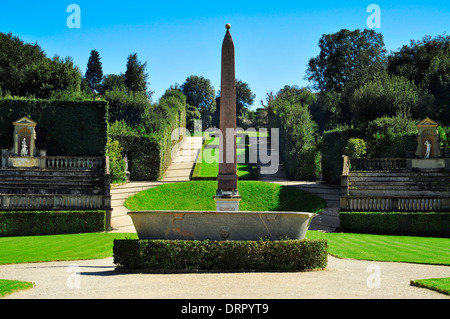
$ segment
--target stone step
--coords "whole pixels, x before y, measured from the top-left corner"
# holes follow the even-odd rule
[[[349,189],[349,196],[355,196],[378,197],[450,197],[450,191],[437,191],[421,190],[419,191],[409,190],[409,188],[405,188],[404,190],[381,190],[383,189],[375,190],[369,190],[363,189],[359,190]]]
[[[375,177],[399,177],[422,176],[448,176],[448,171],[438,171],[432,170],[428,171],[424,170],[419,171],[409,170],[401,170],[391,171],[387,170],[383,171],[373,170],[374,171],[369,170],[365,171],[352,171],[348,172],[350,177],[362,177],[366,176]]]
[[[83,188],[78,189],[48,188],[18,188],[20,187],[12,188],[2,188],[0,185],[0,194],[7,195],[13,195],[17,194],[26,195],[36,195],[57,194],[62,195],[66,194],[71,195],[102,195],[104,190],[100,188],[96,189],[89,188],[81,189]]]
[[[51,169],[0,169],[0,176],[102,176],[105,174],[101,171],[85,170],[80,169],[75,170],[57,169],[59,170]]]
[[[409,191],[424,191],[428,190],[439,191],[450,191],[450,184],[422,184],[419,185],[415,184],[411,184],[407,185],[403,184],[394,185],[390,184],[386,185],[374,184],[355,184],[351,183],[349,186],[349,190],[385,190],[400,191],[405,190],[406,186]]]

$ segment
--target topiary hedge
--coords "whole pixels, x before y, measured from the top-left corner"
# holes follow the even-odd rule
[[[244,241],[178,240],[152,240],[118,239],[114,241],[113,253],[116,270],[135,272],[149,272],[204,271],[300,271],[325,268],[327,264],[327,240],[321,240]]]
[[[16,99],[0,99],[0,149],[13,149],[13,122],[24,116],[28,117],[37,123],[36,128],[36,148],[47,150],[47,156],[101,156],[105,155],[107,139],[108,115],[108,103],[104,101],[69,101],[14,98]]]
[[[392,235],[423,236],[430,237],[450,237],[450,212],[358,212],[340,212],[340,226],[342,230],[346,232]]]
[[[106,215],[106,211],[0,211],[0,237],[19,236],[48,235],[61,234],[96,232],[105,231]]]

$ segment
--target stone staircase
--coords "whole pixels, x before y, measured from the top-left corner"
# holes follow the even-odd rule
[[[348,169],[344,159],[344,167],[341,184],[341,209],[352,211],[441,211],[450,209],[450,177],[449,170],[443,169],[412,169],[405,165],[398,166],[394,169],[388,168],[373,167],[369,169],[359,169],[359,167]]]
[[[0,194],[25,194],[29,195],[57,194],[78,195],[82,194],[89,195],[95,195],[102,194],[104,182],[104,174],[97,171],[63,170],[17,169],[0,169]]]
[[[25,169],[21,168],[5,168],[0,170],[0,210],[53,210],[76,209],[84,210],[95,209],[110,209],[109,179],[105,181],[107,175],[101,170],[83,169],[49,169],[29,168]]]

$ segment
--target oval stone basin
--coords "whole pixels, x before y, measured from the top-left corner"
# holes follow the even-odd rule
[[[129,212],[138,235],[139,239],[164,240],[263,240],[293,239],[298,240],[304,239],[312,219],[318,214],[301,212],[249,212],[241,211],[233,212],[211,211],[174,211],[141,211]]]

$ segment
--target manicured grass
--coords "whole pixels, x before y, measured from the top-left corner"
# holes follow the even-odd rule
[[[219,139],[214,137],[206,139],[204,144],[202,146],[202,152],[201,163],[199,160],[195,165],[192,176],[195,179],[214,179],[217,177],[219,168]],[[237,174],[240,178],[251,179],[255,178],[256,163],[249,163],[248,159],[249,145],[247,145],[243,149],[241,144],[236,150],[237,158]],[[243,138],[237,138],[237,143],[241,142]]]
[[[342,233],[326,233],[315,231],[308,231],[306,238],[311,239],[328,239],[328,251],[331,255],[343,258],[380,261],[403,262],[429,264],[450,265],[450,238],[444,238],[419,237],[405,236],[373,235],[364,234]]]
[[[34,262],[72,260],[91,259],[104,258],[112,256],[113,239],[118,238],[137,238],[137,234],[105,233],[87,233],[83,234],[58,235],[38,236],[10,237],[4,237],[0,238],[0,264],[8,264]]]
[[[427,279],[415,280],[411,281],[411,285],[414,286],[430,289],[444,294],[450,295],[450,277],[446,277],[448,278],[435,278]]]
[[[148,210],[215,210],[215,202],[212,197],[216,194],[217,185],[217,181],[193,181],[187,182],[165,184],[141,192],[127,199],[125,203],[126,207],[133,211]],[[242,197],[239,206],[239,211],[288,211],[311,212],[319,212],[325,208],[326,204],[324,200],[313,194],[298,189],[293,187],[258,181],[238,181],[238,187],[239,193]]]
[[[0,279],[0,297],[3,297],[7,295],[17,291],[20,290],[28,289],[33,287],[33,283],[29,282],[24,282],[12,280],[6,280]]]
[[[306,239],[326,239],[328,243],[328,252],[332,255],[342,258],[347,258],[380,261],[402,262],[450,265],[450,252],[448,248],[450,244],[450,239],[444,238],[369,235],[363,234],[331,233],[324,233],[316,231],[308,231]],[[129,238],[137,240],[137,235],[129,233],[90,233],[87,234],[53,235],[43,236],[9,237],[0,238],[0,264],[7,264],[64,260],[75,260],[105,258],[112,256],[113,239]]]

